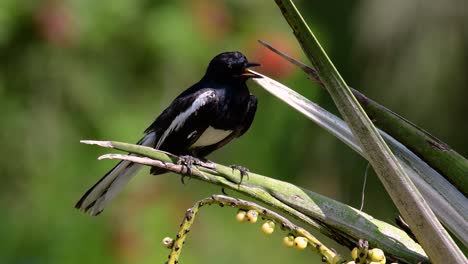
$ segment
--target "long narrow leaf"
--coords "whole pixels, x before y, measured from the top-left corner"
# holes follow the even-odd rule
[[[429,160],[422,158],[428,154],[414,153],[414,148],[422,148],[413,144],[421,144],[426,145],[428,141],[432,144],[446,145],[442,142],[434,143],[438,141],[429,134],[393,112],[374,101],[368,98],[363,94],[353,88],[349,87],[356,98],[362,105],[365,110],[372,112],[372,119],[383,120],[383,123],[390,123],[391,128],[384,132],[397,130],[400,137],[402,133],[400,130],[407,132],[413,137],[420,137],[419,139],[411,141],[410,147],[403,143],[398,141],[396,146],[393,139],[389,140],[388,136],[379,131],[390,147],[401,160],[411,161],[405,165],[416,166],[414,169],[408,172],[418,188],[422,192],[425,199],[430,202],[431,207],[436,213],[443,223],[466,245],[467,239],[465,235],[467,228],[467,217],[468,201],[465,196],[453,187],[442,174],[437,173],[438,167],[435,168],[426,162]],[[324,87],[316,70],[280,51],[264,41],[259,40],[260,43],[272,51],[301,69],[314,81],[318,83],[323,89]],[[295,105],[294,100],[297,100],[302,103],[307,100],[289,89],[286,93],[292,95],[296,95],[291,98],[287,96],[281,96],[281,100],[290,99],[291,103],[286,103]],[[438,154],[445,157],[444,160],[461,159],[465,159],[455,152]],[[339,132],[345,135],[352,134],[346,124],[347,132]],[[289,88],[283,88],[279,87],[271,90],[281,90]],[[406,146],[410,149],[412,153],[408,154]],[[454,217],[449,213],[457,211]],[[398,142],[406,147],[399,147]],[[413,153],[422,159],[420,161]],[[428,166],[435,169],[427,169]],[[393,138],[394,133],[389,135]],[[416,177],[415,171],[417,174],[420,178]],[[343,127],[339,125],[338,129]],[[428,186],[424,189],[422,186]],[[408,143],[408,139],[404,142]],[[338,134],[337,137],[342,136]]]
[[[468,195],[468,160],[462,156],[445,143],[435,137],[389,109],[369,98],[357,90],[349,87],[352,92],[374,124],[382,130],[386,132],[401,143],[407,147],[433,168],[438,171],[459,190],[466,196]],[[316,70],[280,51],[264,41],[259,40],[260,43],[275,53],[298,67],[308,75],[311,79],[319,84],[321,88],[325,88]]]
[[[410,150],[383,131],[379,131],[399,160],[410,177],[442,221],[465,245],[468,243],[468,224],[466,212],[468,212],[468,200],[442,176],[436,171],[429,166]],[[364,154],[356,139],[352,133],[349,127],[344,121],[293,90],[274,80],[262,74],[255,72],[264,78],[254,79],[254,81],[266,90],[298,111],[341,140],[365,158]]]

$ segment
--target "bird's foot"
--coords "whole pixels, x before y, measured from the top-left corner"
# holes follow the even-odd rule
[[[184,180],[186,176],[192,176],[193,170],[193,165],[198,165],[203,166],[204,162],[199,159],[189,155],[183,155],[185,156],[180,156],[178,161],[177,164],[179,165],[183,165],[186,169],[186,170],[182,172],[181,182],[184,184],[185,184]]]
[[[249,173],[248,175],[249,170],[248,168],[241,166],[235,165],[231,165],[228,167],[232,168],[233,172],[234,170],[238,170],[240,174],[241,179],[239,183],[240,185],[242,182],[244,177],[247,177],[248,180],[249,176]]]

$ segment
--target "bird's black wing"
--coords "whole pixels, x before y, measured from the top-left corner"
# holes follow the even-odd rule
[[[257,106],[257,98],[252,94],[250,94],[250,98],[249,100],[247,109],[244,116],[243,120],[231,134],[221,141],[216,144],[202,148],[197,150],[197,156],[204,157],[227,144],[232,140],[237,137],[242,136],[250,127],[253,121],[256,112]]]
[[[156,149],[167,151],[176,155],[188,154],[187,152],[190,145],[197,140],[200,135],[199,131],[204,131],[209,125],[210,120],[214,118],[215,110],[218,104],[219,99],[215,90],[209,88],[205,88],[189,93],[183,94],[175,99],[168,108],[165,109],[161,114],[145,131],[147,133],[154,131],[158,135],[154,145]]]

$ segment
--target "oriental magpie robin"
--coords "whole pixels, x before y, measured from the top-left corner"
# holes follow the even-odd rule
[[[180,94],[156,119],[145,131],[145,135],[137,144],[151,147],[178,155],[187,155],[197,158],[203,158],[215,150],[227,144],[233,139],[242,135],[248,130],[254,118],[257,106],[257,98],[249,92],[246,81],[251,78],[258,78],[259,76],[247,70],[250,67],[257,66],[261,64],[248,62],[247,58],[240,52],[224,52],[213,58],[209,64],[205,74],[201,80]],[[93,215],[98,215],[108,203],[142,167],[142,165],[126,161],[121,161],[84,194],[74,207]],[[151,168],[151,174],[160,174],[167,171],[160,168]]]

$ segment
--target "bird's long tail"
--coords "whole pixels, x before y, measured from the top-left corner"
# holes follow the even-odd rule
[[[123,188],[137,173],[142,167],[143,165],[130,162],[131,161],[120,161],[117,165],[106,174],[82,196],[80,200],[76,203],[75,208],[83,211],[91,215],[95,216],[102,212],[106,204],[120,192]],[[154,146],[156,138],[155,132],[152,132],[145,135],[137,144],[145,146]]]

